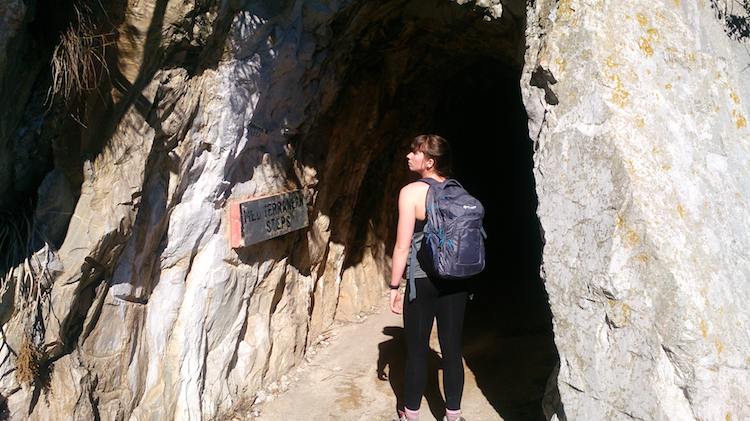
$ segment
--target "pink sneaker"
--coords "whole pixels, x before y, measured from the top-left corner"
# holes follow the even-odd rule
[[[397,410],[398,416],[399,416],[398,420],[389,420],[392,421],[407,421],[406,415],[404,411],[400,410]]]

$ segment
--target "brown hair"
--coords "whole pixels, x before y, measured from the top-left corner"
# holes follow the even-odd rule
[[[442,177],[448,178],[452,177],[453,173],[450,144],[443,137],[432,134],[428,135],[421,135],[414,138],[411,144],[411,150],[414,152],[423,152],[427,159],[433,159],[435,163],[435,171]]]

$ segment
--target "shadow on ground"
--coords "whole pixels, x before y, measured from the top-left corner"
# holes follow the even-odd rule
[[[404,407],[404,376],[406,356],[404,336],[404,331],[402,327],[390,326],[384,328],[383,333],[393,338],[378,344],[379,351],[378,364],[378,379],[388,381],[397,399],[394,411]],[[432,349],[428,356],[428,379],[424,397],[427,401],[431,412],[438,418],[442,416],[444,409],[444,400],[441,392],[439,371],[441,366],[441,358],[438,352]]]
[[[558,358],[552,335],[551,316],[540,278],[528,274],[537,267],[531,265],[523,271],[523,260],[516,260],[516,265],[503,266],[513,270],[503,275],[500,270],[490,270],[475,280],[474,297],[467,309],[463,339],[463,352],[468,376],[473,375],[479,389],[498,414],[506,421],[538,421],[545,420],[542,410],[542,401],[547,382]],[[405,346],[402,327],[388,326],[382,332],[392,338],[379,344],[378,379],[387,379],[398,401],[397,408],[403,408],[403,376],[405,360]],[[444,404],[439,383],[441,378],[441,361],[434,328],[429,365],[429,377],[425,397],[431,413],[438,419],[442,419]]]
[[[495,290],[489,295],[482,296],[482,292],[477,293],[467,312],[464,332],[463,351],[467,367],[475,375],[477,385],[489,402],[505,421],[530,421],[545,420],[542,410],[542,401],[547,382],[558,358],[552,335],[551,323],[546,306],[546,300],[542,303],[533,301],[522,284],[512,288]]]

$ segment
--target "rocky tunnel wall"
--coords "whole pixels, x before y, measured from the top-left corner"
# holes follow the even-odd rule
[[[723,2],[680,1],[618,3],[578,1],[538,2],[529,10],[526,39],[527,46],[522,87],[534,149],[534,173],[539,201],[538,215],[545,237],[542,270],[553,316],[555,343],[561,360],[557,384],[562,402],[556,419],[643,419],[654,420],[741,419],[749,417],[746,382],[750,359],[746,295],[736,293],[747,289],[748,245],[748,147],[747,110],[746,45],[724,18],[729,11],[740,22],[747,22],[747,11]]]

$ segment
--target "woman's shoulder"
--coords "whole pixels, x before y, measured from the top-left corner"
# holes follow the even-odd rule
[[[419,180],[416,180],[405,185],[401,190],[401,194],[409,196],[416,195],[424,194],[428,190],[429,186],[428,184]]]
[[[429,184],[421,179],[420,180],[416,180],[409,183],[402,187],[402,191],[407,190],[425,190],[429,188]]]

